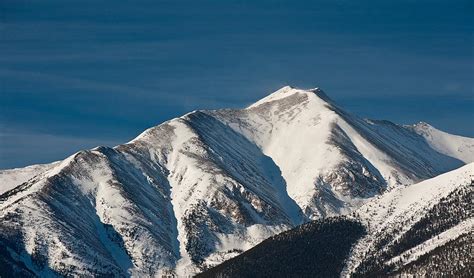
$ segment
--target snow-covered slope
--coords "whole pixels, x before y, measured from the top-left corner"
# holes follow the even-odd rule
[[[421,122],[417,124],[412,126],[415,132],[416,132],[424,137],[432,148],[441,153],[452,157],[456,157],[466,163],[474,162],[474,140],[470,138],[449,134],[445,132],[441,131],[426,123]]]
[[[0,173],[1,188],[6,190],[0,197],[0,258],[4,266],[0,271],[18,270],[23,275],[94,275],[137,276],[175,273],[181,276],[194,273],[234,256],[275,234],[312,219],[350,212],[374,197],[390,189],[422,180],[461,166],[466,159],[466,152],[441,153],[433,147],[437,139],[428,141],[414,129],[383,121],[364,120],[342,110],[319,89],[307,90],[285,87],[244,109],[235,110],[195,111],[147,130],[130,142],[113,148],[103,147],[78,152],[61,162],[38,168],[7,170]],[[472,139],[464,137],[463,142],[472,143]]]
[[[272,237],[240,255],[199,275],[197,277],[338,277],[472,277],[474,273],[472,266],[474,255],[472,251],[474,236],[474,223],[472,201],[474,197],[474,162],[460,168],[417,184],[397,188],[370,201],[350,215],[333,217],[311,222]]]
[[[23,168],[19,168],[4,170],[0,170],[0,195],[27,181],[33,177],[37,176],[53,168],[59,162],[54,162],[56,163],[34,165]]]
[[[359,241],[354,247],[347,263],[344,275],[358,275],[365,276],[377,273],[393,272],[426,275],[434,255],[433,251],[451,242],[456,242],[461,236],[468,236],[471,246],[474,224],[472,201],[474,197],[474,162],[460,168],[413,185],[397,188],[378,197],[362,206],[354,213],[367,229],[367,235]],[[459,256],[457,264],[461,264],[466,261],[472,263],[472,252],[468,254],[442,254],[446,256]],[[421,266],[416,270],[406,268],[418,260],[424,256]]]
[[[288,186],[288,193],[311,219],[315,219],[322,216],[339,214],[359,205],[361,200],[377,195],[386,189],[402,184],[410,184],[436,175],[461,166],[465,156],[474,159],[474,150],[468,149],[463,153],[452,152],[443,155],[432,147],[432,144],[409,127],[400,126],[387,121],[378,121],[361,119],[342,110],[319,89],[305,91],[289,87],[285,87],[243,110],[218,110],[211,113],[255,144],[278,165]],[[463,142],[453,141],[451,145],[464,144],[474,144],[474,139],[461,137]]]

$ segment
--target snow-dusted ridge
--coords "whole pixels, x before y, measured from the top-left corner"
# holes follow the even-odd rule
[[[38,168],[0,171],[0,187],[4,192],[0,197],[0,262],[22,275],[80,275],[151,276],[171,273],[181,276],[193,274],[238,254],[270,236],[312,219],[348,213],[390,189],[420,181],[459,167],[474,160],[473,138],[451,139],[450,135],[426,137],[416,128],[397,125],[386,121],[365,120],[344,111],[319,89],[306,90],[285,87],[246,108],[192,112],[149,129],[128,143],[111,148],[103,147],[82,151],[61,162]]]
[[[472,203],[474,196],[474,162],[460,168],[416,184],[398,187],[380,196],[374,198],[349,215],[327,218],[310,222],[269,238],[251,249],[211,269],[199,274],[198,278],[213,277],[377,277],[472,277],[474,273],[472,266],[474,256],[472,249],[474,238],[474,223]]]
[[[43,173],[51,169],[60,162],[54,162],[49,164],[42,164],[27,166],[29,167],[11,169],[7,170],[0,170],[0,194],[2,194],[25,182],[41,173]]]
[[[424,255],[434,256],[429,253],[437,248],[445,245],[451,241],[455,241],[464,235],[472,237],[474,224],[472,202],[474,195],[474,162],[460,168],[416,184],[397,188],[378,197],[368,202],[354,212],[355,217],[362,222],[367,230],[367,234],[355,244],[348,258],[342,276],[351,276],[355,273],[362,275],[369,275],[375,271],[393,271],[398,269],[402,274],[407,272],[404,268]],[[426,275],[424,271],[428,271],[431,258],[423,261],[419,271],[411,274]],[[450,263],[454,264],[472,260],[472,254],[461,253],[457,254],[459,261]],[[444,254],[453,258],[456,254]]]
[[[429,123],[421,122],[412,126],[412,127],[417,133],[421,135],[425,138],[432,148],[441,153],[446,155],[455,157],[461,160],[466,163],[469,163],[473,161],[474,143],[472,139],[456,135],[449,134],[445,132],[439,130],[428,124]]]

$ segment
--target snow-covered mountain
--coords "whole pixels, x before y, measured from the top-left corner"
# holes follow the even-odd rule
[[[474,259],[473,245],[474,223],[472,202],[474,198],[474,162],[460,168],[420,183],[397,188],[373,199],[349,215],[328,218],[311,222],[269,238],[246,252],[215,267],[199,275],[199,277],[392,277],[473,277],[474,273],[473,263]]]
[[[372,198],[395,188],[420,181],[459,167],[474,160],[474,139],[446,134],[426,125],[402,126],[386,121],[365,120],[342,110],[319,89],[307,90],[285,87],[246,108],[192,112],[149,129],[130,142],[113,148],[103,147],[78,152],[63,161],[20,169],[0,171],[0,272],[18,271],[25,275],[83,275],[148,276],[173,273],[181,276],[198,272],[234,256],[275,234],[312,219],[351,212]]]

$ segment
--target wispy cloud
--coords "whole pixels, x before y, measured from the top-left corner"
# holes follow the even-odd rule
[[[28,166],[29,164],[48,163],[62,159],[80,150],[92,148],[98,146],[114,146],[124,142],[119,142],[114,139],[102,138],[96,138],[74,137],[51,134],[20,132],[14,133],[10,132],[8,133],[2,132],[0,135],[0,169]]]
[[[181,97],[180,95],[165,93],[167,92],[159,92],[159,94],[153,90],[143,88],[124,85],[120,85],[104,82],[94,81],[81,78],[68,77],[52,74],[38,72],[4,69],[0,69],[0,76],[7,78],[13,78],[28,81],[32,81],[45,83],[53,87],[61,87],[75,89],[80,89],[91,90],[97,93],[109,93],[135,95],[141,97],[146,97],[152,95],[161,99],[169,101],[178,101]]]

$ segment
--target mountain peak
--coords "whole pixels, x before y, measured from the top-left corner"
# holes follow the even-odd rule
[[[426,130],[427,129],[434,128],[429,124],[425,122],[421,121],[417,123],[412,126],[416,129]]]
[[[306,95],[310,97],[316,96],[325,102],[331,102],[330,98],[318,87],[310,89],[303,89],[290,86],[285,86],[265,97],[256,102],[247,108],[254,108],[259,106],[263,104],[275,101],[282,99],[298,94]]]

